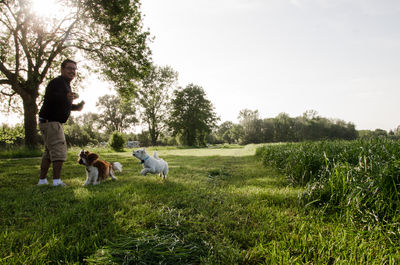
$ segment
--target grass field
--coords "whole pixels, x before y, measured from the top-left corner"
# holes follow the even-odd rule
[[[61,177],[68,187],[37,186],[40,158],[0,159],[0,264],[7,264],[398,264],[400,260],[399,243],[378,228],[368,231],[347,223],[335,215],[320,215],[317,209],[304,209],[299,202],[298,195],[304,190],[289,185],[286,178],[271,168],[265,167],[254,157],[256,145],[240,147],[197,149],[185,149],[165,148],[159,149],[159,156],[168,161],[171,170],[167,180],[163,181],[156,175],[140,176],[140,162],[131,156],[131,151],[116,153],[105,150],[98,150],[102,159],[123,163],[124,171],[117,174],[118,182],[109,181],[97,186],[83,187],[85,172],[84,167],[76,164],[78,149],[71,149]]]

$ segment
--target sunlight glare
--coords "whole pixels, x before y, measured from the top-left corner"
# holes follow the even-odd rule
[[[44,18],[54,18],[60,15],[62,12],[60,3],[56,0],[32,0],[32,12],[39,17]]]

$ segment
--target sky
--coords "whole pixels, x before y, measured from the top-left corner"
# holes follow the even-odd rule
[[[151,46],[154,62],[159,65],[169,65],[179,73],[179,84],[184,87],[190,83],[201,86],[206,92],[207,97],[213,104],[222,121],[236,121],[241,109],[258,110],[261,118],[272,118],[283,112],[292,117],[300,116],[307,110],[316,110],[320,116],[354,123],[357,129],[393,129],[400,125],[400,73],[400,1],[393,0],[225,0],[144,0],[142,4],[145,26],[155,38]]]
[[[300,116],[307,110],[316,110],[320,116],[354,123],[358,130],[367,129],[374,130],[378,128],[388,130],[395,129],[400,123],[400,105],[398,101],[400,97],[400,1],[395,0],[163,0],[141,0],[144,28],[149,30],[154,39],[150,46],[154,63],[161,66],[169,65],[179,73],[179,86],[184,87],[191,83],[202,87],[222,122],[227,121],[238,122],[237,117],[242,109],[258,110],[261,118],[272,118],[283,112],[292,117]],[[95,111],[96,96],[114,93],[105,83],[92,76],[85,85],[86,89],[80,92],[80,98],[86,101],[84,112]]]

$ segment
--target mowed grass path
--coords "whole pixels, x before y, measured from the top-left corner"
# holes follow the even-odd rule
[[[118,182],[109,181],[97,186],[84,187],[85,169],[76,162],[78,149],[70,150],[68,160],[64,166],[62,179],[69,187],[37,186],[40,159],[0,159],[0,264],[211,264],[396,264],[399,260],[398,244],[379,231],[361,231],[351,224],[338,220],[333,216],[321,216],[316,209],[303,209],[298,203],[299,188],[290,187],[284,178],[271,169],[265,168],[254,158],[255,146],[251,145],[243,148],[213,149],[159,149],[159,156],[169,162],[170,174],[165,182],[155,175],[140,176],[140,162],[131,156],[131,151],[116,153],[99,150],[101,158],[112,162],[118,161],[124,165],[123,173],[117,173]],[[150,154],[155,149],[147,149]]]

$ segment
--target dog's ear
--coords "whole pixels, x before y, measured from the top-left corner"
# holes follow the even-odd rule
[[[98,159],[99,157],[97,154],[93,153],[89,153],[87,157],[87,159],[90,166],[94,161]]]
[[[79,152],[77,161],[80,165],[81,164],[82,158],[81,158],[84,152],[83,148],[80,153]]]

